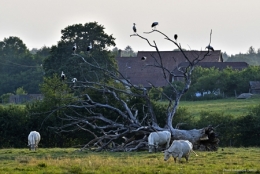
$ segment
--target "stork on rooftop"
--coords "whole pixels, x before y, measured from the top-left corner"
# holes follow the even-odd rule
[[[72,49],[74,53],[75,54],[77,47],[75,42],[74,45],[72,48]]]
[[[65,73],[64,75],[63,70],[61,74],[61,79],[64,80],[65,80]]]
[[[137,30],[135,25],[137,24],[133,23],[133,30],[135,34]]]
[[[152,28],[156,29],[156,26],[160,23],[156,22],[153,22],[151,26]]]
[[[144,56],[140,59],[143,61],[144,61],[148,58]]]
[[[214,51],[214,48],[211,46],[209,45],[205,48],[212,51]]]

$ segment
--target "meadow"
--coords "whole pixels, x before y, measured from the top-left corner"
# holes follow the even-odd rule
[[[29,151],[28,149],[0,149],[0,173],[3,174],[66,174],[108,174],[112,173],[117,174],[122,174],[126,173],[137,174],[161,173],[165,174],[169,173],[183,173],[195,174],[200,173],[204,174],[221,173],[260,173],[260,167],[259,163],[260,155],[260,148],[251,147],[253,148],[221,148],[215,152],[209,152],[195,151],[200,156],[191,155],[188,163],[183,157],[180,163],[174,163],[173,157],[166,161],[163,160],[164,154],[160,152],[156,153],[149,153],[145,151],[141,152],[103,152],[79,151],[73,148],[65,148],[67,149],[55,148],[45,149],[41,148],[36,152]]]
[[[193,101],[181,101],[179,105],[179,107],[183,107],[187,108],[189,112],[191,112],[193,116],[199,116],[200,112],[204,111],[211,112],[215,112],[222,113],[225,115],[232,115],[236,117],[243,116],[245,116],[251,107],[255,106],[260,104],[260,97],[259,95],[255,95],[254,97],[247,99],[238,99],[234,98],[224,99],[213,100]]]
[[[15,148],[5,149],[0,149],[0,174],[102,174],[108,174],[112,173],[119,174],[132,173],[130,174],[169,173],[189,173],[187,174],[198,173],[208,174],[215,173],[260,173],[260,167],[259,163],[260,157],[260,148],[255,147],[245,148],[220,147],[218,151],[214,152],[209,152],[195,151],[199,156],[197,157],[193,154],[191,154],[188,164],[183,157],[180,163],[175,163],[172,157],[166,163],[163,159],[163,153],[148,153],[148,151],[136,152],[103,152],[81,151],[75,148],[41,148],[41,142],[40,147],[36,153],[24,148],[22,149]],[[260,104],[260,97],[255,97],[248,99],[225,99],[205,101],[198,101],[194,102],[190,101],[180,101],[180,107],[186,107],[188,111],[196,116],[202,111],[219,112],[223,112],[223,114],[230,114],[237,117],[245,115],[249,110],[249,108]]]

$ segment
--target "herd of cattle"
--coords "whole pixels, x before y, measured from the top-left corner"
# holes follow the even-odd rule
[[[159,146],[166,144],[166,149],[164,152],[164,160],[167,161],[171,155],[174,159],[175,163],[177,157],[180,163],[181,158],[185,158],[187,162],[191,151],[192,152],[197,156],[198,156],[193,150],[192,151],[193,147],[192,143],[187,140],[174,140],[169,148],[171,137],[171,133],[168,131],[160,131],[156,132],[151,132],[148,138],[148,142],[149,152],[157,151],[155,150],[158,149]]]
[[[180,163],[181,158],[185,158],[187,162],[189,157],[191,151],[192,152],[197,156],[198,156],[192,149],[194,148],[193,147],[192,143],[187,140],[174,140],[170,147],[171,133],[168,131],[156,131],[158,132],[153,132],[149,134],[148,141],[149,152],[153,152],[157,150],[159,146],[165,145],[166,143],[166,149],[164,152],[164,160],[166,161],[170,158],[171,154],[174,159],[174,160],[176,164],[176,157]],[[41,137],[38,131],[31,131],[28,137],[28,142],[29,150],[31,150],[35,151],[38,147]]]

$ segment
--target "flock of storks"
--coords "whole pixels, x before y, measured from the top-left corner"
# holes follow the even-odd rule
[[[78,47],[75,42],[74,45],[72,48],[74,54],[75,54]],[[160,23],[156,22],[153,22],[151,26],[155,31],[156,27],[156,26]],[[214,51],[214,49],[210,44],[205,48],[212,51]],[[133,23],[133,30],[135,34],[137,31],[136,25],[137,24]],[[64,73],[63,74],[63,70],[61,74],[61,79],[64,80],[65,80],[65,76],[66,77]],[[91,44],[87,47],[87,51],[90,51],[92,48],[92,44],[90,43]],[[174,39],[177,40],[178,36],[177,34],[174,34]],[[74,83],[78,80],[75,78],[73,78],[72,81]],[[144,56],[140,59],[144,61],[145,59],[146,61],[146,57]]]
[[[160,23],[156,22],[153,22],[151,26],[153,29],[156,29],[156,26]],[[137,24],[133,23],[133,30],[136,34],[137,30],[135,25]]]
[[[160,23],[156,22],[153,22],[151,26],[153,29],[156,29],[156,26]],[[137,31],[136,25],[137,24],[133,23],[133,30],[135,34]],[[214,48],[211,46],[209,45],[205,48],[209,50],[214,51]],[[178,36],[176,33],[174,36],[175,41],[176,39],[177,41]],[[146,60],[144,59],[143,59],[141,60]]]
[[[76,49],[77,51],[78,47],[75,42],[72,48],[73,53],[76,54]],[[61,76],[61,80],[64,81],[66,77],[63,71],[62,70]],[[87,48],[87,52],[90,52],[88,51],[92,50],[92,45],[90,42],[90,44]],[[74,84],[77,80],[77,78],[74,78],[71,80]]]
[[[75,54],[78,47],[75,42],[74,45],[72,48],[74,54]],[[92,44],[90,43],[91,44],[87,47],[87,51],[90,51],[92,48]]]

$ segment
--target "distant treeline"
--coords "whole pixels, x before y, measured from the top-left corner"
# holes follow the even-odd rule
[[[12,37],[6,38],[0,42],[0,97],[4,94],[11,93],[15,94],[16,90],[20,88],[24,89],[27,93],[34,94],[40,94],[39,88],[39,84],[43,81],[44,72],[42,64],[44,59],[49,55],[50,49],[46,47],[41,48],[36,51],[35,49],[30,52],[22,40],[17,37],[10,36]]]
[[[194,101],[197,100],[209,100],[223,98],[236,97],[242,93],[250,93],[250,86],[249,81],[260,81],[260,66],[250,66],[240,71],[233,69],[229,67],[225,69],[221,70],[214,67],[208,68],[196,67],[192,73],[192,77],[190,89],[183,95],[182,100]],[[168,96],[172,95],[171,87],[165,86],[167,87],[161,87],[156,89],[152,88],[149,92],[150,97],[155,100],[165,100],[164,96],[158,91],[162,91],[168,95]],[[182,84],[177,81],[172,83],[176,84],[174,85],[181,87]],[[201,97],[197,97],[196,95],[200,94]]]
[[[246,62],[250,65],[258,65],[259,67],[260,63],[260,48],[257,49],[257,51],[251,46],[247,52],[248,53],[243,54],[241,53],[229,56],[230,55],[227,55],[224,51],[223,56],[224,62]]]
[[[60,74],[61,70],[68,72],[70,72],[70,76],[72,77],[86,76],[86,70],[85,74],[80,74],[83,72],[78,72],[80,67],[74,66],[68,66],[76,64],[75,59],[71,57],[71,47],[62,45],[54,46],[51,48],[45,46],[39,49],[35,49],[29,50],[20,38],[12,36],[8,38],[4,38],[0,43],[0,97],[4,94],[15,94],[16,89],[22,88],[26,93],[31,94],[36,94],[40,93],[39,86],[43,81],[43,77],[50,76],[55,73]],[[250,47],[247,53],[243,54],[239,53],[239,54],[229,56],[225,53],[223,53],[223,57],[224,61],[233,62],[246,62],[250,65],[260,65],[260,47],[257,51],[252,47]],[[111,50],[111,54],[108,52],[102,53],[102,56],[106,56],[111,62],[115,63],[114,57],[118,55],[119,50],[116,46]],[[131,46],[126,46],[126,48],[121,52],[122,56],[136,56],[136,52],[134,52]],[[65,57],[65,51],[67,55]],[[103,60],[103,57],[100,58]]]

